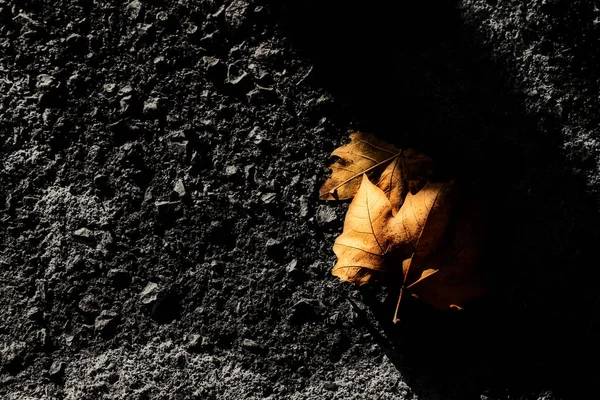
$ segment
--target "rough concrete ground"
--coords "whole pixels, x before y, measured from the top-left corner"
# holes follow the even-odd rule
[[[426,1],[391,10],[384,1],[349,3],[242,1],[165,1],[96,2],[89,0],[46,2],[0,0],[0,247],[0,397],[10,399],[349,399],[544,399],[577,398],[597,388],[599,294],[595,260],[598,219],[598,38],[598,10],[592,1]],[[495,284],[487,300],[457,317],[436,314],[414,302],[412,312],[398,327],[389,323],[396,293],[375,287],[356,288],[331,277],[333,239],[340,233],[346,205],[318,202],[317,190],[327,173],[327,156],[354,129],[366,130],[402,147],[414,147],[432,156],[440,167],[489,199],[487,271]]]

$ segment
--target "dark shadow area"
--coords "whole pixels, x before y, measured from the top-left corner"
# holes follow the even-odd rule
[[[444,399],[451,394],[463,399],[485,393],[492,396],[537,394],[543,390],[553,390],[555,394],[573,399],[599,385],[600,368],[595,360],[598,355],[598,266],[585,260],[595,260],[598,214],[596,201],[587,193],[585,180],[571,171],[587,166],[584,160],[567,160],[562,154],[561,124],[549,113],[528,116],[521,97],[514,92],[508,79],[514,71],[498,65],[465,26],[453,2],[431,1],[403,3],[397,11],[382,1],[358,2],[302,2],[270,3],[283,30],[316,65],[311,77],[315,84],[330,91],[346,117],[355,121],[353,128],[363,130],[402,147],[414,147],[433,157],[441,170],[460,179],[474,192],[488,199],[486,270],[492,284],[488,297],[461,314],[438,314],[412,300],[407,301],[405,318],[398,326],[391,323],[398,289],[390,288],[388,300],[382,304],[366,290],[364,299],[383,327],[380,342],[417,395],[426,381],[427,390],[437,390]],[[343,141],[347,132],[331,132]]]

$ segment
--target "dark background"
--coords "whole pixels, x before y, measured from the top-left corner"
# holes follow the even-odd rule
[[[592,1],[427,1],[393,7],[381,2],[258,2],[168,1],[98,2],[84,1],[52,3],[0,1],[0,128],[2,167],[0,171],[0,314],[0,394],[7,398],[312,398],[577,398],[597,387],[598,287],[596,280],[598,157],[598,14]],[[327,174],[328,153],[343,143],[350,130],[364,130],[401,147],[414,147],[433,157],[442,172],[463,181],[468,193],[488,199],[486,268],[491,284],[489,296],[459,315],[439,315],[414,301],[401,325],[391,325],[396,293],[392,288],[354,287],[330,276],[334,258],[331,247],[342,226],[345,205],[318,202],[317,190]]]

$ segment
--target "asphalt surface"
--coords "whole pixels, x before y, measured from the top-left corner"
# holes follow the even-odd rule
[[[96,2],[89,0],[48,2],[0,0],[0,397],[7,400],[38,399],[575,399],[597,391],[600,287],[597,278],[600,86],[599,67],[600,12],[591,1],[429,1],[392,8],[382,1],[360,3],[303,1],[166,1]],[[470,194],[488,199],[486,269],[491,282],[488,296],[460,314],[436,313],[413,299],[401,324],[391,324],[397,293],[393,285],[356,287],[332,277],[334,239],[341,231],[347,205],[318,201],[318,190],[328,173],[329,154],[354,130],[363,130],[404,148],[415,148],[432,157],[444,175],[459,179]]]

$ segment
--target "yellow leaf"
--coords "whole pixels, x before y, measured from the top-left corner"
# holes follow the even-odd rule
[[[471,204],[464,212],[455,216],[456,223],[452,230],[447,244],[432,258],[420,260],[413,260],[414,263],[426,264],[428,268],[437,270],[435,274],[424,276],[406,287],[417,295],[424,301],[441,310],[462,309],[463,305],[481,296],[485,291],[485,283],[478,267],[481,256],[482,243],[484,236],[484,231],[482,223],[484,209],[481,204]]]
[[[429,182],[435,172],[431,159],[412,149],[400,149],[364,133],[356,132],[350,135],[351,142],[335,150],[332,155],[340,158],[332,166],[332,176],[321,186],[320,197],[326,200],[336,199],[341,200],[353,198],[347,213],[342,234],[336,239],[333,249],[338,259],[331,273],[343,280],[361,284],[378,280],[396,269],[402,270],[402,283],[394,321],[398,320],[398,309],[404,292],[441,310],[461,310],[465,304],[483,294],[485,286],[478,269],[483,237],[481,207],[476,207],[474,202],[462,203],[455,182]]]
[[[350,135],[351,142],[334,150],[330,156],[339,158],[331,166],[332,171],[331,175],[324,183],[320,189],[320,200],[342,200],[351,199],[357,192],[364,173],[385,192],[392,205],[392,212],[395,216],[402,203],[403,199],[410,187],[419,189],[433,173],[433,163],[431,159],[412,149],[402,150],[371,135],[360,132],[355,132]]]
[[[348,209],[344,225],[343,233],[336,239],[333,249],[338,259],[333,269],[332,273],[340,279],[361,284],[369,281],[372,277],[374,271],[382,271],[385,267],[385,258],[389,248],[391,238],[384,232],[392,216],[391,211],[391,205],[382,190],[378,188],[370,182],[366,175],[363,175],[360,187]]]
[[[370,182],[366,175],[363,175],[362,183],[347,212],[343,232],[335,241],[334,250],[338,260],[333,270],[333,274],[343,280],[359,283],[367,283],[374,275],[374,271],[385,271],[389,266],[390,256],[407,258],[412,255],[429,216],[433,213],[431,229],[425,240],[424,249],[434,244],[434,240],[443,223],[443,217],[439,217],[441,207],[447,203],[448,184],[426,184],[424,188],[415,195],[409,193],[403,206],[395,217],[392,214],[392,206],[382,190]]]
[[[421,260],[426,259],[438,250],[450,223],[451,210],[457,193],[453,181],[444,183],[428,183],[415,195],[409,194],[400,214],[402,218],[393,224],[390,230],[399,230],[415,229],[418,224],[418,230],[413,230],[416,234],[412,236],[414,241],[414,252],[410,255],[411,263],[404,276],[405,284],[421,279],[424,270],[429,269]]]

